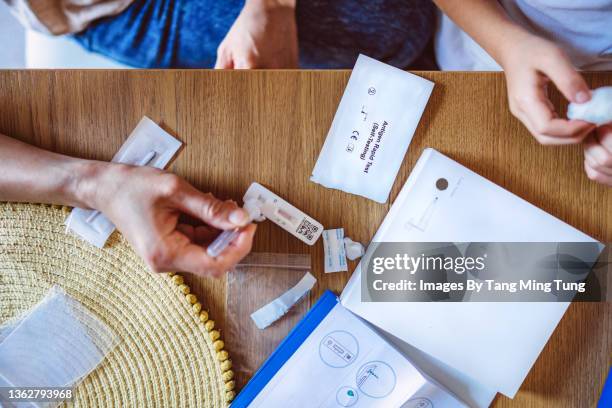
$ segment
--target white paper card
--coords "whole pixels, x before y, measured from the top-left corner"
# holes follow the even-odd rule
[[[162,169],[166,166],[183,144],[166,132],[154,122],[145,115],[113,158],[111,162],[135,165],[144,165]],[[74,208],[66,220],[67,230],[76,234],[98,248],[102,248],[115,228],[111,221],[97,210]]]
[[[429,379],[365,323],[338,303],[280,369],[251,403],[249,408],[322,407],[347,407],[352,406],[365,408],[426,407],[462,408],[467,407],[445,389]],[[427,401],[432,405],[418,405]]]
[[[311,181],[328,187],[363,196],[381,203],[386,202],[396,176],[434,86],[430,81],[375,60],[364,55],[360,55],[354,68],[324,144],[311,176]]]
[[[296,285],[280,296],[251,314],[251,318],[259,329],[264,329],[273,323],[288,312],[290,308],[306,295],[312,288],[316,282],[316,278],[308,271]]]
[[[361,263],[356,269],[342,295],[342,303],[353,312],[401,340],[421,353],[420,367],[434,375],[429,369],[428,364],[439,374],[436,378],[471,406],[480,407],[489,406],[486,401],[487,390],[500,392],[513,398],[568,306],[568,303],[418,303],[361,303]],[[425,149],[394,204],[374,237],[372,242],[596,242],[595,240],[432,149]],[[442,177],[448,187],[442,192],[435,186]]]

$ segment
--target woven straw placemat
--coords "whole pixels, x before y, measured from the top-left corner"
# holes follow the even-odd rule
[[[57,284],[104,322],[119,338],[119,343],[100,365],[77,386],[71,404],[82,407],[132,406],[137,407],[173,407],[186,406],[225,407],[234,396],[234,384],[230,361],[219,332],[203,307],[179,275],[151,273],[119,233],[114,233],[105,248],[100,250],[79,239],[64,232],[64,222],[70,208],[28,204],[0,203],[0,324],[24,312],[41,300],[52,285]]]

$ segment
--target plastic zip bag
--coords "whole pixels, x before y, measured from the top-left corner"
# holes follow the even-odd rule
[[[252,253],[227,274],[227,313],[225,342],[233,357],[233,368],[238,389],[244,386],[265,360],[311,307],[309,296],[305,296],[299,301],[281,318],[263,330],[258,329],[251,317],[251,314],[296,285],[311,268],[310,255],[306,254]]]

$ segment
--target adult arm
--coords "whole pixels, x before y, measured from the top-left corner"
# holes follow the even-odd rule
[[[0,134],[0,201],[51,203],[99,210],[113,222],[151,269],[158,272],[175,271],[189,272],[205,276],[218,276],[231,268],[250,251],[255,228],[248,220],[248,214],[232,201],[220,201],[211,194],[202,193],[182,179],[172,174],[149,167],[138,167],[112,163],[84,160],[49,152]],[[220,229],[228,229],[244,227],[238,238],[223,254],[216,258],[209,257],[206,253],[206,244],[211,241]],[[179,218],[183,213],[198,221],[196,225],[180,223]]]

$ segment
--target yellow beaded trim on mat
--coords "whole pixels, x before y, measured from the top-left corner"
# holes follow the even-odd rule
[[[192,308],[192,311],[196,314],[206,330],[208,332],[213,343],[213,346],[217,353],[216,355],[219,362],[222,373],[222,378],[225,383],[225,391],[226,402],[231,402],[234,398],[236,394],[234,390],[235,388],[234,373],[231,369],[232,363],[228,353],[224,348],[225,344],[221,338],[220,330],[214,330],[215,324],[214,320],[210,319],[208,311],[202,309],[202,305],[195,294],[191,293],[190,287],[184,283],[184,279],[182,275],[171,272],[168,275],[172,281],[178,288]]]

